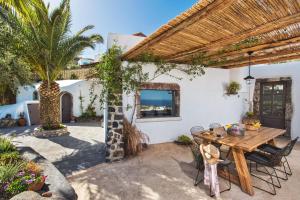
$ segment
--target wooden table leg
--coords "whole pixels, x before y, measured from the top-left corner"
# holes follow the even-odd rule
[[[272,140],[268,141],[268,144],[270,144],[274,146],[276,146],[276,143],[274,137]]]
[[[232,160],[233,160],[232,149],[231,147],[230,147],[226,155],[226,158]]]
[[[254,191],[252,183],[251,175],[250,175],[246,160],[244,156],[244,154],[243,150],[235,148],[233,148],[232,151],[235,163],[239,178],[241,187],[242,190],[250,195],[254,195]]]

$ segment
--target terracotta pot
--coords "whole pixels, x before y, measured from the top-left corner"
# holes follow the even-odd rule
[[[30,186],[29,184],[28,190],[31,191],[36,191],[34,192],[39,191],[40,191],[44,185],[45,184],[45,180],[43,180],[40,182],[31,184]]]
[[[19,118],[18,121],[18,125],[21,126],[25,126],[26,125],[26,121],[25,118]]]

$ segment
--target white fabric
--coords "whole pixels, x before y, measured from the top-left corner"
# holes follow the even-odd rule
[[[203,157],[205,169],[204,172],[204,184],[210,187],[211,189],[211,193],[217,197],[215,198],[220,198],[220,190],[218,177],[217,172],[217,162],[216,164],[212,164],[208,163],[207,159],[212,159],[211,151],[211,144],[205,145],[201,144],[200,146],[200,150]],[[220,152],[218,151],[217,150],[217,155],[214,155],[218,158],[220,156]]]
[[[204,160],[205,169],[204,172],[204,184],[211,187],[211,191],[212,195],[214,195],[218,198],[220,197],[220,193],[219,182],[217,172],[217,164],[214,164],[212,165],[206,162],[208,161]]]

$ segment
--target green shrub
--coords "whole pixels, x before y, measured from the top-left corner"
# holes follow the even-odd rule
[[[50,125],[52,124],[48,124],[46,125],[37,129],[41,130],[39,131],[46,130],[54,130],[52,126]],[[60,124],[59,127],[56,127],[55,130],[60,129],[62,129],[66,127],[62,124]]]
[[[13,180],[8,186],[6,190],[7,193],[9,193],[9,195],[13,196],[25,191],[28,189],[28,185],[20,178]]]
[[[187,145],[192,144],[192,140],[187,136],[186,135],[182,135],[177,138],[177,142],[183,144]]]
[[[0,153],[11,152],[16,151],[16,148],[9,139],[3,138],[0,137]]]
[[[0,165],[3,165],[11,163],[15,163],[19,161],[20,161],[21,158],[19,152],[17,151],[12,151],[14,152],[9,152],[1,153],[0,156]]]
[[[16,176],[19,171],[24,167],[24,163],[22,162],[17,162],[19,163],[12,164],[0,165],[0,179],[2,183],[5,182],[9,181],[10,180],[15,176]]]
[[[74,73],[73,72],[70,76],[71,81],[72,80],[76,80],[79,79],[78,75]]]

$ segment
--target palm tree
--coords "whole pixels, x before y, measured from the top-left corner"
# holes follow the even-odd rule
[[[28,12],[26,20],[19,15],[10,12],[3,14],[2,12],[1,16],[10,26],[13,31],[21,35],[21,42],[15,44],[14,52],[20,56],[20,57],[39,77],[42,81],[41,85],[39,89],[40,95],[40,113],[41,123],[44,128],[51,129],[57,129],[60,125],[60,102],[59,98],[60,94],[60,90],[59,86],[55,81],[58,77],[61,71],[77,56],[87,47],[94,48],[96,43],[104,41],[100,35],[96,34],[88,36],[84,36],[83,33],[93,28],[93,26],[87,26],[74,35],[70,34],[71,19],[70,6],[70,0],[63,0],[60,6],[56,8],[50,13],[49,11],[49,7],[44,4],[43,0],[36,0],[38,4],[32,4],[32,12]]]

